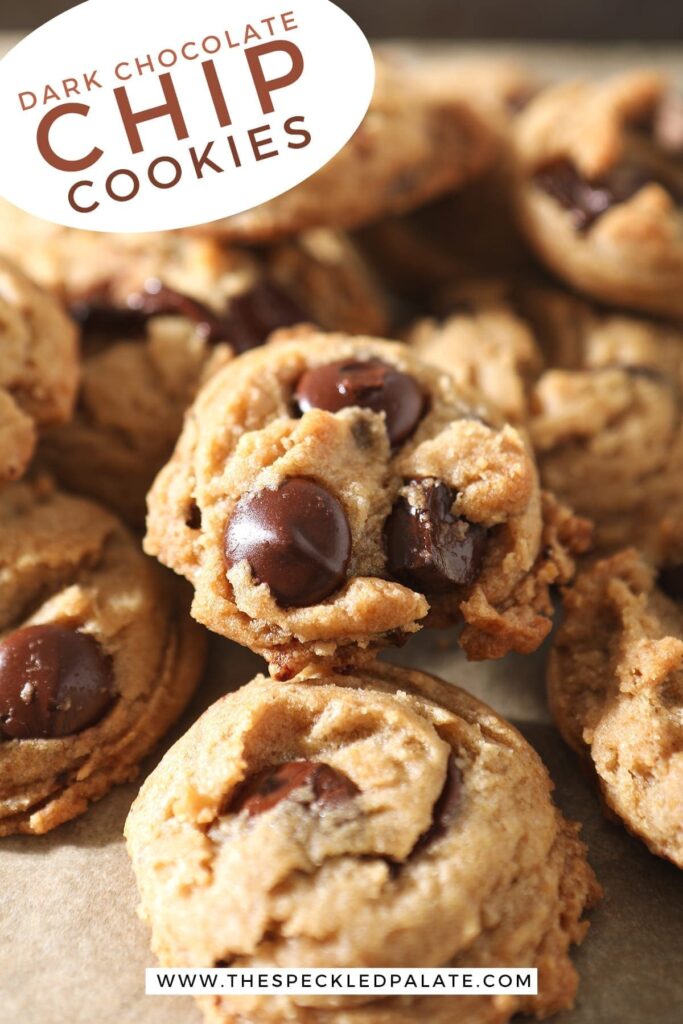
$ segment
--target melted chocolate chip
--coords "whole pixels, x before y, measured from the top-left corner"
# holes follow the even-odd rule
[[[565,159],[558,159],[539,169],[534,177],[534,183],[570,213],[575,227],[579,231],[585,231],[603,214],[614,205],[627,201],[644,186],[655,179],[643,168],[627,165],[618,166],[602,179],[591,182],[584,178],[572,162]]]
[[[236,814],[244,810],[252,817],[270,810],[297,790],[309,785],[312,795],[309,805],[320,813],[339,806],[351,799],[360,792],[354,783],[342,773],[326,764],[308,761],[295,761],[267,768],[248,779],[237,788],[228,805],[227,813]]]
[[[202,523],[202,512],[196,502],[192,502],[187,511],[185,521],[187,528],[194,530],[200,530]]]
[[[100,289],[71,304],[70,311],[71,315],[80,325],[84,332],[108,336],[124,336],[140,333],[144,328],[146,318],[135,310],[115,305],[107,289]]]
[[[664,566],[660,571],[658,579],[658,584],[665,594],[674,600],[679,601],[683,601],[683,564]]]
[[[54,624],[47,624],[18,629],[0,642],[0,736],[8,739],[53,738],[76,734],[96,723],[111,705],[114,695],[111,661],[93,637],[73,629]]]
[[[230,305],[230,311],[224,322],[227,335],[226,339],[239,353],[258,346],[265,342],[271,333],[278,329],[292,326],[311,320],[310,316],[300,305],[273,282],[263,278],[254,285],[251,290],[233,298]]]
[[[225,529],[225,558],[228,569],[244,560],[248,562],[257,580],[269,586],[277,602],[284,607],[303,607],[316,604],[328,597],[343,583],[351,551],[351,535],[347,517],[339,500],[330,492],[310,479],[298,477],[288,479],[276,490],[264,490],[244,498],[238,503]]]
[[[451,754],[448,761],[445,782],[441,793],[433,809],[432,823],[428,830],[420,837],[412,852],[413,855],[421,851],[446,834],[450,826],[456,818],[460,810],[462,790],[462,775],[456,763],[455,756]]]
[[[147,321],[154,316],[178,316],[190,320],[211,344],[228,343],[239,353],[263,344],[274,330],[310,320],[305,311],[279,287],[266,279],[261,279],[248,291],[231,299],[226,314],[220,315],[195,299],[171,289],[158,280],[150,279],[142,290],[129,296],[125,307],[116,306],[107,289],[102,289],[72,306],[72,313],[85,330],[101,333],[134,333],[142,331]]]
[[[453,515],[451,510],[456,496],[455,492],[440,481],[411,481],[413,487],[419,488],[420,500],[419,505],[412,505],[405,496],[398,499],[386,524],[385,531],[389,572],[401,582],[424,593],[447,593],[457,587],[471,585],[479,575],[485,551],[487,532],[483,526]]]
[[[302,414],[314,408],[335,412],[351,407],[358,407],[384,414],[390,445],[395,446],[406,440],[415,430],[425,411],[425,398],[417,382],[410,376],[376,358],[365,360],[342,360],[310,369],[300,379],[295,392],[295,400]]]

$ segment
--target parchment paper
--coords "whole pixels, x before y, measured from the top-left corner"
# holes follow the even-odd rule
[[[81,818],[44,837],[0,840],[0,1024],[199,1024],[200,1016],[190,998],[144,997],[144,967],[153,965],[146,929],[136,917],[136,892],[121,834],[125,818],[140,782],[115,790]],[[593,790],[551,724],[544,701],[544,651],[530,658],[512,657],[490,664],[468,665],[456,647],[453,634],[419,634],[405,648],[388,656],[395,663],[414,666],[466,687],[514,722],[541,754],[556,784],[556,799],[566,815],[583,823],[592,863],[605,889],[605,900],[593,914],[591,931],[574,959],[582,977],[576,1008],[555,1019],[562,1024],[679,1024],[683,1019],[683,873],[649,853],[644,846],[602,816]],[[633,47],[589,50],[572,47],[504,47],[552,76],[580,71],[614,70],[639,63],[655,64],[681,76],[683,50],[642,51]],[[216,697],[247,682],[262,667],[259,658],[219,638],[214,639],[208,674],[182,724],[165,740],[165,750]],[[144,766],[141,778],[153,768],[161,752]]]

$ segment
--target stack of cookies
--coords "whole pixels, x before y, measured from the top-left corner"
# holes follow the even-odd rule
[[[559,730],[593,772],[605,804],[655,852],[683,866],[683,499],[678,473],[683,466],[683,243],[683,110],[660,79],[643,71],[606,81],[543,87],[522,70],[502,62],[424,61],[395,50],[378,56],[378,86],[368,117],[344,151],[312,179],[257,209],[185,233],[103,237],[42,224],[6,206],[0,214],[0,397],[0,833],[42,833],[77,815],[126,778],[184,709],[201,676],[208,630],[262,655],[269,672],[216,702],[166,754],[133,805],[125,830],[154,950],[163,965],[186,967],[537,967],[537,996],[205,996],[201,1008],[215,1024],[407,1024],[416,1020],[501,1024],[520,1012],[546,1016],[571,1005],[578,981],[568,953],[586,934],[584,915],[600,894],[577,830],[553,805],[547,769],[516,730],[473,696],[418,671],[388,666],[378,655],[421,630],[450,627],[473,662],[536,651],[552,630],[556,592],[563,595],[564,619],[549,652],[549,699]]]

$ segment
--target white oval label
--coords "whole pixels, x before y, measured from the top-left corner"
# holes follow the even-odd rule
[[[17,206],[41,218],[64,225],[98,231],[141,232],[193,226],[247,210],[293,188],[327,163],[353,135],[368,109],[374,86],[374,63],[370,47],[358,26],[329,0],[189,0],[90,0],[50,21],[17,45],[0,63],[0,117],[6,142],[5,156],[0,165],[0,194]]]

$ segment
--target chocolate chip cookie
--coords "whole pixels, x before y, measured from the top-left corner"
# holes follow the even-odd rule
[[[84,812],[89,803],[103,796],[113,785],[133,778],[140,762],[186,706],[202,671],[205,645],[203,633],[187,615],[189,601],[183,587],[144,557],[138,546],[114,517],[91,503],[61,494],[43,480],[10,485],[0,495],[0,816],[0,833],[43,833]]]
[[[680,484],[683,461],[683,333],[678,327],[598,310],[567,295],[546,293],[536,303],[537,337],[544,337],[553,350],[549,367],[533,385],[529,426],[544,484],[581,514],[589,516],[596,523],[595,542],[600,551],[614,551],[630,543],[638,546],[654,563],[661,563],[660,537],[664,522],[682,517],[683,495]]]
[[[399,642],[423,623],[446,625],[465,620],[460,642],[472,659],[498,657],[510,650],[533,651],[550,629],[549,585],[569,578],[573,567],[570,551],[584,542],[584,525],[539,492],[535,465],[524,436],[486,409],[476,395],[422,363],[402,344],[295,329],[282,334],[265,349],[246,354],[211,378],[191,409],[173,458],[160,474],[150,494],[146,550],[189,579],[195,587],[193,613],[200,622],[266,656],[275,675],[286,678],[315,660],[342,662],[362,657],[376,645]]]
[[[145,496],[157,472],[169,458],[181,428],[183,415],[201,382],[238,352],[263,343],[274,328],[308,320],[350,332],[382,329],[386,322],[383,297],[351,243],[343,235],[325,230],[312,232],[260,254],[223,247],[210,240],[193,239],[171,234],[146,236],[138,240],[56,229],[47,250],[74,258],[55,262],[61,279],[45,274],[45,280],[69,302],[83,324],[85,357],[82,384],[75,416],[67,425],[46,432],[40,451],[42,460],[68,489],[98,499],[137,527],[144,522]],[[87,287],[80,273],[81,265],[90,266]]]
[[[327,226],[348,229],[415,208],[477,176],[494,158],[496,138],[471,97],[454,95],[432,73],[428,62],[386,53],[376,60],[377,76],[375,93],[367,116],[348,144],[322,169],[289,192],[251,210],[213,222],[199,229],[235,241],[251,244],[291,235],[312,227]]]
[[[143,787],[126,823],[126,835],[155,952],[164,966],[447,966],[523,965],[539,967],[539,995],[527,997],[326,997],[205,997],[200,1001],[207,1020],[218,1023],[279,1021],[378,1024],[436,1021],[504,1022],[520,1011],[544,1016],[571,1005],[578,980],[567,951],[586,934],[582,914],[600,894],[575,826],[565,821],[550,800],[551,783],[540,760],[515,729],[463,691],[422,674],[373,663],[358,674],[276,684],[262,676],[216,703],[168,753]]]
[[[287,243],[260,250],[234,247],[176,232],[137,234],[100,234],[63,227],[37,219],[0,199],[0,247],[34,279],[59,297],[84,327],[87,347],[100,347],[92,342],[140,331],[153,315],[179,315],[197,324],[212,342],[228,342],[237,352],[261,343],[271,330],[303,319],[350,332],[379,332],[386,326],[386,303],[367,266],[348,237],[341,232],[323,229],[304,232]]]
[[[571,82],[551,87],[534,99],[516,122],[515,141],[518,164],[517,204],[524,233],[540,257],[565,280],[586,293],[610,304],[673,317],[683,317],[683,161],[683,100],[668,89],[665,79],[644,70],[620,75],[601,82]]]
[[[31,459],[39,430],[68,419],[72,412],[78,381],[78,344],[77,329],[56,301],[34,284],[10,262],[0,258],[0,485],[21,476]]]
[[[455,288],[450,294],[457,311],[444,321],[426,320],[415,325],[408,336],[419,355],[480,388],[489,400],[499,403],[513,422],[526,423],[534,446],[543,485],[596,525],[595,540],[598,551],[609,552],[634,543],[657,562],[663,520],[683,518],[683,332],[677,327],[622,314],[610,314],[557,289],[494,283]]]
[[[634,549],[628,549],[593,566],[565,596],[566,619],[555,640],[549,667],[549,696],[554,717],[565,739],[593,769],[606,804],[652,851],[683,868],[683,607],[683,559],[662,569],[658,577]]]

